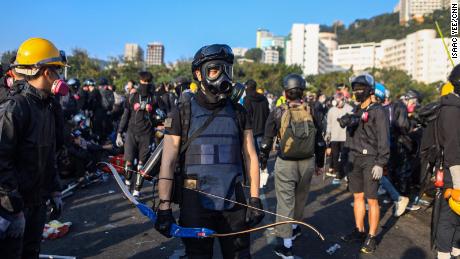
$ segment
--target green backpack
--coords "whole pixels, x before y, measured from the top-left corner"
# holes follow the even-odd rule
[[[280,146],[280,156],[282,159],[295,160],[305,159],[313,157],[315,153],[315,141],[316,131],[310,109],[305,103],[294,107],[290,107],[286,104],[282,104],[281,108],[283,111],[281,118],[281,124],[279,132]]]

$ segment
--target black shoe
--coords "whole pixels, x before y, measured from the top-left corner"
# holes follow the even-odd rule
[[[370,254],[374,253],[376,249],[376,241],[375,236],[368,235],[360,251],[363,253]]]
[[[362,232],[361,232],[356,228],[349,234],[341,237],[342,240],[346,242],[362,242],[364,241],[366,237],[366,233]]]
[[[294,256],[292,252],[292,246],[291,248],[287,248],[283,245],[282,244],[275,247],[274,252],[275,254],[284,259],[294,259]]]
[[[294,241],[296,238],[301,236],[302,235],[301,228],[297,226],[294,230],[293,228],[292,235],[292,240]]]

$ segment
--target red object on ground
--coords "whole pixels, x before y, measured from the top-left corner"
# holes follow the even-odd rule
[[[109,157],[109,162],[116,170],[119,174],[123,174],[124,172],[124,164],[125,166],[124,155],[122,154],[118,154],[120,155]],[[107,173],[111,173],[110,169],[106,166],[105,165],[102,169],[103,171]]]

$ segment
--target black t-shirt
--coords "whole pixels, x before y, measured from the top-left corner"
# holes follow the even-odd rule
[[[168,118],[166,120],[164,124],[165,126],[165,134],[169,135],[180,136],[181,136],[182,129],[181,124],[181,120],[179,108],[177,106],[173,106],[171,110],[168,114]],[[241,111],[236,114],[241,114],[242,118],[240,118],[240,120],[244,126],[244,130],[251,130],[252,128],[252,121],[249,115],[246,111],[242,106],[238,104],[238,105],[234,106]]]

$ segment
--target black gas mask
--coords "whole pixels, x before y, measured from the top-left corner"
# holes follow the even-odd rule
[[[213,60],[204,63],[201,67],[200,70],[202,77],[201,88],[206,95],[209,102],[214,103],[220,102],[225,99],[231,94],[232,90],[233,69],[233,65],[221,60]]]

